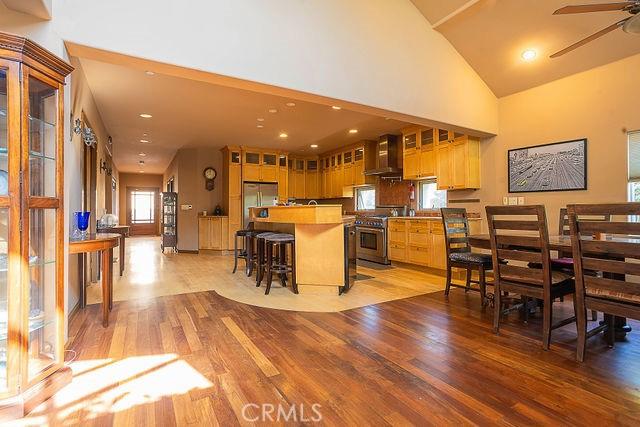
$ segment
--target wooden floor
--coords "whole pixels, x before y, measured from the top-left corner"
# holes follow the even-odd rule
[[[41,425],[234,425],[262,419],[263,409],[275,420],[278,408],[308,420],[320,413],[325,425],[594,425],[639,425],[640,416],[640,335],[635,331],[613,349],[608,349],[599,336],[590,340],[585,364],[574,362],[575,327],[571,325],[554,332],[551,351],[543,352],[540,341],[540,318],[533,318],[526,326],[512,313],[498,337],[491,332],[490,314],[481,314],[478,295],[455,289],[447,302],[441,292],[335,313],[300,313],[256,307],[228,300],[211,291],[115,303],[112,322],[106,330],[100,325],[99,306],[92,306],[80,313],[71,324],[69,349],[76,352],[73,383],[34,411],[25,422]],[[570,310],[570,300],[560,310]]]

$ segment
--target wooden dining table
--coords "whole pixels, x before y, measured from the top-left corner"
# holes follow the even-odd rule
[[[113,258],[113,250],[119,243],[121,235],[113,233],[87,233],[84,237],[78,238],[71,238],[69,241],[69,254],[79,254],[80,300],[80,307],[84,308],[86,304],[86,288],[84,268],[84,254],[98,251],[101,255],[101,266],[102,270],[101,274],[103,326],[107,328],[109,319],[109,312],[112,308],[113,294],[113,274],[112,270]]]
[[[571,253],[572,249],[571,236],[549,236],[549,250],[556,251],[563,253]],[[470,246],[482,249],[491,250],[490,234],[478,234],[476,235],[469,235],[468,240]],[[627,323],[626,318],[616,316],[614,321],[615,331],[615,336],[616,340],[621,341],[625,339],[627,333],[631,332],[631,328]]]

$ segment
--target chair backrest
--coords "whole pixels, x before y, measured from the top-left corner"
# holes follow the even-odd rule
[[[567,208],[560,208],[559,227],[559,236],[570,236],[570,223]],[[600,214],[598,215],[589,215],[588,218],[594,221],[600,220],[601,221],[610,221],[610,214]]]
[[[526,286],[541,286],[550,292],[551,276],[548,230],[545,209],[543,205],[533,205],[531,206],[487,206],[486,209],[492,252],[495,279],[502,284],[512,284]],[[538,264],[542,268],[530,268],[529,263]]]
[[[640,275],[640,263],[633,261],[640,259],[640,222],[636,221],[640,213],[640,203],[621,203],[619,204],[580,204],[568,206],[576,282],[576,292],[579,298],[584,298],[585,293],[596,295],[600,298],[616,300],[623,294],[634,296],[640,301],[640,283],[629,282],[627,275]],[[604,221],[592,218],[601,215],[607,215],[611,221]],[[601,278],[592,273],[601,272]]]
[[[441,208],[441,213],[445,237],[445,246],[448,260],[451,253],[466,252],[470,252],[471,250],[468,240],[469,230],[467,212],[465,208]]]

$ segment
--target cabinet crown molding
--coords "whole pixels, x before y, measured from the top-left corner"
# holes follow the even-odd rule
[[[64,83],[64,79],[74,70],[74,67],[54,54],[27,38],[9,33],[0,32],[0,56],[10,60],[17,60],[25,62],[50,76],[60,83]],[[17,56],[7,55],[4,51],[14,52]],[[29,59],[34,61],[39,65],[34,65]]]

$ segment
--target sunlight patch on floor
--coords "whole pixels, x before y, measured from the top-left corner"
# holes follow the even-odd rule
[[[56,413],[55,423],[63,423],[65,419],[75,419],[90,420],[99,415],[122,412],[134,407],[157,401],[164,397],[182,395],[194,390],[210,388],[214,385],[190,365],[175,354],[162,354],[160,355],[134,356],[119,360],[113,359],[101,359],[77,361],[70,364],[73,374],[73,383],[63,389],[46,402],[33,410],[23,426],[36,420],[46,425],[47,421],[41,415],[54,409]]]

